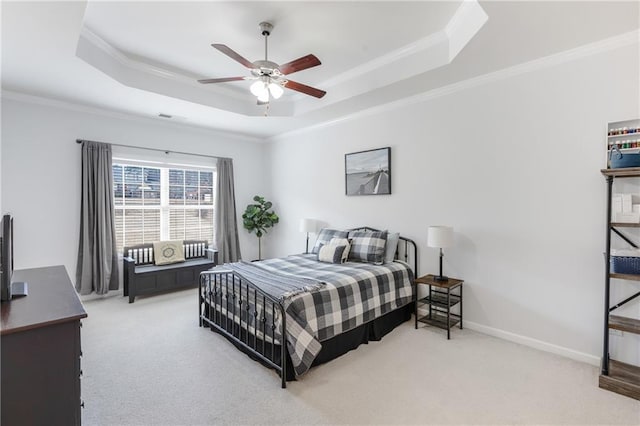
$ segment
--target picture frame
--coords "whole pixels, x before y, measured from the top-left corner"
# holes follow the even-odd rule
[[[391,148],[387,147],[374,149],[345,154],[345,193],[347,196],[370,195],[391,195]]]

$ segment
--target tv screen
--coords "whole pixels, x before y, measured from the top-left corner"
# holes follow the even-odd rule
[[[1,276],[0,280],[1,298],[2,301],[6,301],[11,300],[12,296],[12,285],[11,287],[13,271],[13,218],[7,214],[2,217],[1,231],[2,229],[0,248],[0,264]]]

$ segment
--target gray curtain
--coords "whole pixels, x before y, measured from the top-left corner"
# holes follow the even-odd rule
[[[217,186],[215,211],[216,221],[216,242],[218,253],[218,259],[220,263],[236,262],[241,259],[236,213],[233,168],[233,164],[232,159],[224,158],[219,158],[217,164]]]
[[[83,295],[92,293],[105,294],[110,290],[118,290],[118,261],[115,234],[113,197],[112,158],[111,145],[102,143],[85,141],[82,144],[82,178],[81,201],[80,235],[76,276],[76,290]]]

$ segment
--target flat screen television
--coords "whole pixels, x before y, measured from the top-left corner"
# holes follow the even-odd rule
[[[0,281],[1,301],[9,301],[13,298],[27,295],[27,284],[22,282],[12,282],[14,266],[13,259],[13,219],[11,215],[6,214],[2,217],[0,229],[2,230],[0,245]]]

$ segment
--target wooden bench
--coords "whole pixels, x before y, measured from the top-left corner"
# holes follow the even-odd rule
[[[184,240],[184,246],[185,262],[159,266],[154,263],[153,243],[124,247],[123,263],[124,296],[129,296],[129,303],[133,303],[137,295],[153,294],[169,290],[193,287],[198,287],[200,272],[210,269],[217,264],[217,250],[208,248],[208,242],[200,240]]]

